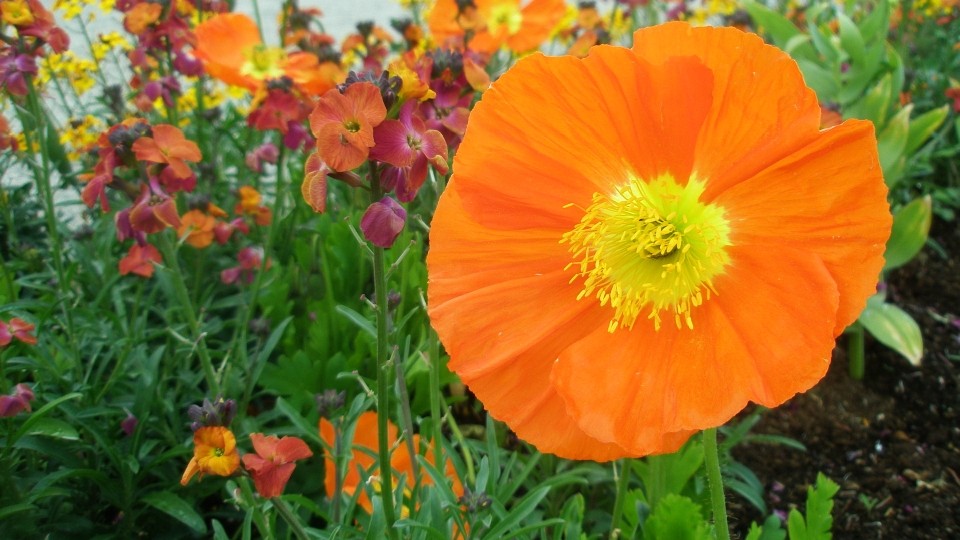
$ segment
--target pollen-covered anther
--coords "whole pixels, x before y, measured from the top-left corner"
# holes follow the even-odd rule
[[[678,328],[693,328],[693,310],[716,293],[711,281],[722,272],[729,260],[724,248],[729,244],[729,227],[721,207],[700,202],[704,184],[693,177],[683,186],[667,175],[648,182],[633,177],[609,194],[595,193],[581,220],[560,242],[569,244],[573,260],[567,267],[577,269],[570,282],[581,280],[583,287],[576,298],[594,297],[601,306],[609,306],[614,312],[608,325],[610,333],[622,327],[632,328],[639,316],[644,313],[658,331],[661,326],[661,312],[671,313]]]

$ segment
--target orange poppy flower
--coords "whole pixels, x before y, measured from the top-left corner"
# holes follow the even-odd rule
[[[239,13],[223,13],[210,18],[199,25],[194,30],[197,40],[193,54],[202,61],[208,74],[228,84],[245,88],[254,91],[262,87],[265,81],[287,76],[303,91],[312,95],[322,94],[344,79],[346,75],[335,62],[320,62],[315,55],[304,52],[295,52],[288,55],[282,48],[266,46],[262,41],[256,23],[249,16]]]
[[[521,53],[536,49],[547,39],[566,13],[566,6],[564,0],[534,0],[521,6],[521,0],[474,0],[473,5],[460,10],[456,0],[438,0],[428,16],[428,25],[436,41],[441,43],[462,38],[467,30],[475,32],[467,45],[470,49],[481,52],[494,52],[504,46]]]
[[[351,496],[359,489],[358,504],[368,512],[372,512],[372,503],[362,485],[366,479],[362,478],[358,469],[369,471],[375,466],[378,441],[377,412],[368,411],[361,414],[356,425],[352,442],[351,459],[341,486],[342,492]],[[399,444],[393,452],[391,459],[391,468],[396,478],[404,474],[406,489],[412,489],[417,481],[413,473],[413,462],[406,444]],[[325,462],[325,490],[332,497],[336,490],[336,466],[334,458],[329,457]],[[330,448],[334,448],[334,427],[327,419],[321,418],[319,425],[320,436]],[[453,465],[448,461],[445,473],[452,481],[452,491],[459,496],[463,494],[463,486],[454,473]],[[392,423],[388,423],[388,437],[390,441],[397,441],[397,429]],[[432,478],[428,475],[422,475],[421,482],[425,485],[433,485]],[[427,450],[424,458],[433,464],[433,448]],[[416,434],[412,438],[414,448],[420,448],[420,437]],[[374,488],[379,491],[379,483]]]
[[[289,436],[279,438],[255,433],[250,436],[256,454],[247,454],[243,456],[242,460],[246,469],[251,472],[258,493],[265,498],[271,498],[281,495],[295,468],[295,461],[311,457],[313,453],[301,438]]]
[[[491,86],[470,116],[468,130],[453,163],[454,176],[439,203],[432,223],[428,259],[429,315],[450,357],[450,366],[494,415],[541,450],[570,458],[602,460],[675,451],[693,432],[723,424],[751,401],[771,408],[814,385],[826,372],[836,336],[857,317],[875,287],[891,222],[872,123],[852,120],[820,132],[820,107],[793,60],[756,36],[728,28],[694,28],[684,22],[637,30],[632,49],[599,45],[585,58],[531,56],[523,59]]]
[[[201,479],[204,474],[210,474],[220,476],[229,476],[235,472],[240,463],[240,457],[237,451],[235,437],[229,429],[221,426],[209,426],[198,428],[194,433],[195,452],[184,473],[180,484],[186,486],[194,475],[199,474]]]

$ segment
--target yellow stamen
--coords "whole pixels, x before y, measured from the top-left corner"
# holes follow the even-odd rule
[[[677,327],[693,328],[692,310],[714,294],[713,279],[722,273],[730,259],[725,250],[729,243],[729,225],[720,206],[699,202],[705,184],[693,177],[684,185],[679,184],[670,176],[666,175],[649,182],[633,177],[607,194],[595,193],[580,222],[570,231],[564,234],[561,242],[569,244],[574,260],[566,267],[578,269],[570,282],[583,279],[583,288],[577,298],[595,297],[603,307],[609,304],[615,311],[607,328],[611,333],[620,327],[632,328],[639,315],[646,313],[656,329],[661,327],[661,311],[672,311]]]
[[[507,3],[502,3],[492,7],[487,22],[490,32],[495,34],[503,28],[508,35],[514,35],[519,31],[522,23],[522,14],[518,5]]]
[[[283,76],[282,62],[286,59],[286,54],[282,49],[275,47],[271,47],[261,44],[257,44],[244,52],[245,61],[240,70],[241,74],[250,76],[260,80],[274,79]]]

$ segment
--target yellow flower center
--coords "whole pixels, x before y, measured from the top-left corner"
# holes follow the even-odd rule
[[[488,24],[491,33],[497,33],[504,29],[508,35],[516,34],[520,29],[522,21],[522,15],[518,5],[509,3],[502,3],[492,7],[488,19]]]
[[[263,44],[257,44],[243,53],[246,61],[241,67],[240,73],[261,80],[274,79],[283,76],[284,72],[281,65],[286,58],[286,54],[281,48],[275,47],[269,47]]]
[[[571,282],[582,280],[583,288],[577,298],[595,297],[603,307],[608,305],[615,310],[607,328],[611,333],[620,327],[632,328],[638,316],[644,313],[658,331],[661,325],[661,312],[672,313],[677,327],[693,328],[692,310],[714,294],[713,279],[721,274],[730,260],[725,250],[729,243],[729,225],[720,206],[699,202],[705,184],[693,177],[686,185],[680,185],[667,174],[647,183],[634,177],[608,194],[595,193],[591,204],[578,224],[563,236],[561,242],[569,244],[574,261],[566,267],[578,269]]]

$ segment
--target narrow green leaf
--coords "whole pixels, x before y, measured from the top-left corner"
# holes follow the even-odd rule
[[[142,501],[179,521],[194,531],[201,534],[205,533],[207,529],[205,522],[195,508],[180,497],[168,491],[162,492],[153,492],[142,497]]]
[[[75,428],[70,424],[62,420],[50,418],[42,418],[32,425],[27,433],[30,435],[41,435],[57,439],[66,440],[79,440],[79,435]]]
[[[375,339],[377,334],[374,325],[364,316],[358,312],[344,305],[341,304],[336,306],[336,311],[347,318],[359,328]]]
[[[892,118],[878,135],[878,144],[880,161],[888,187],[892,187],[900,180],[900,176],[895,174],[894,167],[904,156],[909,130],[909,118],[912,108],[911,104],[902,109]]]
[[[923,145],[936,131],[942,124],[948,115],[949,109],[949,105],[944,105],[938,108],[928,111],[912,119],[909,126],[908,138],[905,150],[906,155],[911,155]]]
[[[48,413],[64,402],[75,399],[81,398],[82,394],[75,392],[60,397],[46,404],[32,413],[30,416],[13,436],[8,444],[12,444],[25,434],[31,430],[35,424],[40,422]]]
[[[866,54],[864,40],[857,25],[843,12],[836,12],[837,20],[839,24],[839,30],[841,45],[855,64],[863,64],[866,58]]]
[[[873,296],[868,302],[866,307],[858,319],[865,329],[879,341],[902,355],[913,365],[919,365],[923,354],[923,347],[922,336],[919,326],[911,316],[895,305],[880,301],[876,301],[877,296]]]
[[[927,240],[932,221],[932,198],[928,195],[916,199],[896,211],[893,218],[893,225],[884,256],[885,260],[884,270],[889,270],[900,267],[914,258],[924,246]]]
[[[502,538],[509,531],[516,527],[535,510],[540,501],[546,496],[549,491],[549,487],[540,487],[530,492],[522,499],[514,505],[503,519],[500,521],[485,534],[483,538],[496,539]]]

